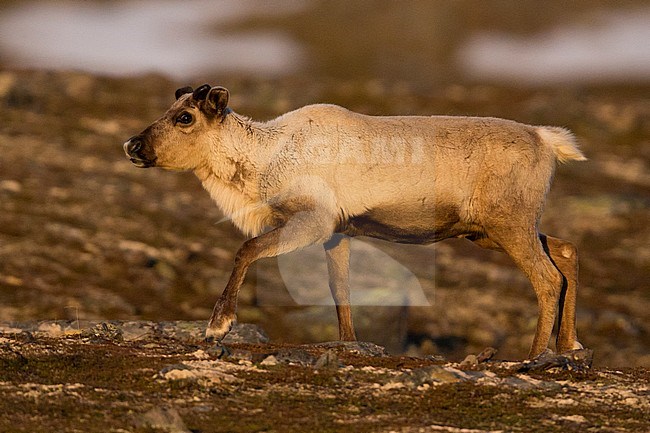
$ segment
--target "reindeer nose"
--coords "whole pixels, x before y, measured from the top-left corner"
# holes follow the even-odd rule
[[[130,155],[136,154],[136,153],[142,149],[142,141],[138,136],[134,136],[129,139],[124,145],[125,152]]]

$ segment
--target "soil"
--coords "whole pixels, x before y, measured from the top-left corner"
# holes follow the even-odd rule
[[[224,345],[216,348],[201,341],[202,323],[112,322],[82,323],[73,320],[32,324],[1,324],[0,340],[0,432],[65,431],[102,432],[305,432],[383,431],[404,432],[436,431],[453,433],[468,432],[642,432],[650,427],[647,421],[650,372],[643,368],[616,370],[590,367],[591,351],[579,351],[560,359],[552,356],[542,363],[499,361],[497,357],[452,364],[438,357],[389,356],[382,347],[369,343],[331,343],[300,345],[268,343],[264,334],[252,325],[237,325]]]

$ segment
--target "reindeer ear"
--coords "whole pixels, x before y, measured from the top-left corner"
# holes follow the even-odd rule
[[[210,89],[206,99],[206,108],[211,111],[216,115],[221,116],[223,115],[227,108],[228,103],[229,99],[229,93],[226,88],[217,86]]]
[[[198,101],[205,100],[207,95],[210,90],[210,85],[208,84],[204,84],[193,91],[193,99],[197,100]]]
[[[175,95],[176,100],[177,100],[183,95],[188,93],[192,93],[193,91],[192,87],[188,86],[184,87],[183,87],[176,90]]]

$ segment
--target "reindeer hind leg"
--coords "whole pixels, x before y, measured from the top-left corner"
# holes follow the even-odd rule
[[[498,230],[488,231],[487,238],[475,241],[479,245],[486,248],[505,251],[528,277],[532,284],[537,297],[539,312],[536,332],[529,354],[529,358],[533,358],[547,350],[556,316],[557,308],[562,286],[562,275],[545,252],[536,230],[508,227]]]
[[[576,349],[581,349],[584,347],[577,341],[576,320],[576,305],[578,278],[578,261],[577,248],[571,243],[562,239],[557,238],[540,234],[540,239],[546,252],[554,264],[562,274],[564,278],[562,289],[559,302],[558,329],[556,344],[557,352],[561,353]]]

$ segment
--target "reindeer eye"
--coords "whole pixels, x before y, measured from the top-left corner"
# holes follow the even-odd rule
[[[188,112],[182,112],[176,119],[176,123],[179,123],[183,125],[188,125],[192,123],[193,121],[193,115]]]

